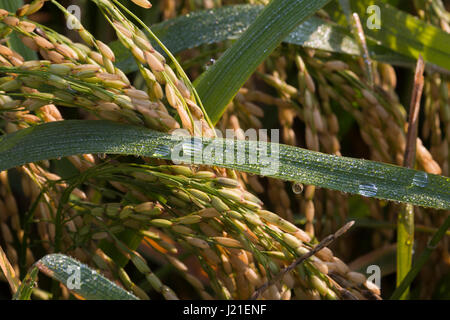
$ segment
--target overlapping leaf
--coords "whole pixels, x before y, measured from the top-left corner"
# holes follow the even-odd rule
[[[280,179],[317,186],[370,197],[410,203],[421,206],[443,209],[450,209],[450,178],[372,161],[334,156],[285,145],[261,142],[256,145],[250,141],[242,141],[238,143],[229,139],[176,138],[172,135],[154,131],[149,129],[106,121],[87,121],[72,120],[45,124],[21,130],[15,133],[2,136],[0,140],[0,171],[27,163],[85,153],[100,153],[138,155],[171,160],[183,153],[192,154],[192,159],[187,159],[193,163],[221,166],[255,174],[261,174]],[[235,157],[230,162],[221,159],[225,150],[233,150]],[[256,161],[252,162],[249,158],[256,149]],[[206,152],[208,146],[215,149],[209,156]],[[239,158],[239,150],[243,151],[244,158]],[[198,149],[205,153],[195,156]]]

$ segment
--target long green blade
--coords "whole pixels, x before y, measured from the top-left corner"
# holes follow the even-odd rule
[[[0,138],[0,172],[26,163],[78,154],[93,153],[123,154],[145,156],[171,160],[180,150],[193,156],[193,163],[200,164],[215,165],[300,183],[309,184],[359,195],[409,203],[416,205],[441,209],[450,209],[450,178],[372,161],[334,156],[285,145],[259,142],[258,146],[251,141],[242,141],[237,144],[233,139],[214,139],[186,138],[180,140],[171,135],[144,128],[105,121],[89,121],[71,120],[45,124],[21,130],[15,133],[5,135]],[[233,151],[235,155],[239,155],[239,147],[243,147],[246,158],[237,156],[231,161],[222,161],[218,152],[208,156],[206,146],[212,148],[212,143]],[[257,150],[257,161],[244,160]],[[268,155],[265,159],[261,154],[265,150]],[[277,170],[272,170],[274,163],[278,164]],[[205,152],[198,157],[198,149]],[[261,162],[264,158],[267,162]]]
[[[176,54],[185,50],[208,44],[218,43],[228,40],[236,39],[241,36],[262,10],[265,6],[259,5],[233,5],[207,10],[197,11],[150,26],[152,30],[171,52]],[[313,16],[295,28],[282,42],[310,48],[353,55],[360,55],[359,49],[351,34],[343,27]],[[405,57],[374,43],[369,43],[370,56],[376,60],[404,66],[414,66],[414,59]],[[109,44],[115,53],[117,67],[126,73],[137,71],[137,66],[130,52],[118,40]]]
[[[61,254],[49,254],[39,260],[36,264],[40,271],[68,287],[68,289],[76,293],[82,297],[89,300],[138,300],[134,295],[121,288],[97,272],[86,265],[68,256]]]
[[[217,123],[229,103],[245,82],[256,69],[288,35],[292,30],[326,4],[330,0],[272,0],[263,10],[245,32],[232,47],[228,49],[218,61],[203,74],[196,85],[197,91],[212,122]]]
[[[157,36],[172,53],[178,53],[184,50],[207,44],[219,43],[227,40],[236,39],[243,34],[263,9],[263,5],[233,5],[207,10],[197,11],[150,26],[152,30]],[[283,41],[289,43],[312,48],[355,55],[359,55],[359,50],[357,45],[350,34],[341,26],[329,23],[317,17],[311,17],[291,32]],[[136,71],[137,67],[131,54],[120,42],[116,41],[109,44],[116,54],[117,66],[126,73]]]
[[[446,69],[450,71],[450,35],[442,30],[427,23],[413,16],[380,1],[368,0],[351,0],[351,9],[360,15],[366,35],[380,42],[380,44],[406,56],[417,59],[421,54],[425,61]],[[373,28],[368,28],[366,22],[375,13],[367,14],[367,8],[372,5],[377,5],[380,9],[380,17],[381,25],[379,29]]]

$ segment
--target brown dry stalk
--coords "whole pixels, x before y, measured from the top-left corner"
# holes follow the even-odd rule
[[[424,77],[423,75],[425,66],[424,61],[420,54],[418,59],[416,69],[414,81],[414,86],[410,105],[410,109],[408,122],[408,126],[407,139],[405,151],[404,161],[403,165],[406,167],[411,168],[414,166],[414,162],[416,150],[416,145],[418,126],[418,119],[420,108],[420,103],[422,95],[424,84]]]
[[[352,17],[353,29],[356,38],[361,51],[362,51],[364,63],[366,68],[366,74],[368,83],[370,87],[374,87],[374,74],[373,76],[374,71],[372,61],[371,61],[364,32],[358,13],[353,13]]]
[[[307,253],[303,255],[297,259],[287,267],[281,270],[277,275],[257,289],[251,296],[251,300],[256,300],[265,290],[271,286],[276,284],[283,276],[303,262],[324,248],[328,246],[333,242],[339,237],[348,231],[353,225],[356,221],[350,221],[333,234],[327,236],[318,244]]]
[[[8,260],[5,253],[1,247],[0,248],[0,267],[8,282],[10,286],[11,290],[13,294],[17,291],[20,284],[20,280],[16,277],[14,269]]]

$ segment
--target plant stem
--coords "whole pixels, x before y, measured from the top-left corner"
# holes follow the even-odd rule
[[[430,241],[425,249],[411,270],[407,273],[402,282],[398,285],[396,289],[390,298],[391,300],[395,300],[399,299],[403,296],[405,291],[407,290],[414,279],[423,267],[429,258],[432,252],[436,247],[439,242],[443,237],[446,233],[446,232],[450,227],[450,217],[449,215]]]
[[[28,236],[30,231],[30,227],[32,223],[32,218],[34,217],[34,213],[43,194],[43,192],[40,192],[39,195],[33,203],[29,210],[25,213],[25,218],[22,225],[23,235],[20,247],[19,258],[19,267],[20,275],[23,275],[24,278],[26,274],[26,256],[28,245]]]
[[[358,13],[353,13],[351,17],[351,28],[357,42],[360,48],[362,56],[364,61],[367,81],[368,84],[372,89],[374,85],[374,73],[373,64],[369,52],[366,39],[362,25]]]
[[[398,226],[397,231],[397,288],[401,283],[410,270],[412,263],[412,254],[414,242],[414,206],[411,204],[406,204],[401,207],[397,222]],[[424,63],[423,58],[419,56],[416,68],[413,91],[410,106],[410,110],[408,124],[407,142],[404,159],[404,167],[413,168],[415,160],[418,120],[420,105],[420,101],[422,94],[424,83],[424,79],[423,75],[424,69]],[[409,294],[409,288],[406,289],[399,299],[407,299]]]
[[[355,221],[350,221],[333,234],[327,236],[318,244],[307,253],[303,255],[297,259],[287,267],[280,271],[277,275],[257,289],[253,294],[251,298],[252,300],[256,300],[267,288],[276,283],[287,273],[295,268],[300,264],[309,258],[322,249],[326,247],[336,240],[339,237],[348,231],[353,225]]]
[[[412,252],[414,241],[414,207],[409,204],[402,205],[402,206],[398,215],[397,225],[397,288],[405,277],[411,268],[412,262]],[[409,287],[404,293],[401,297],[401,299],[407,299],[409,294]]]
[[[6,255],[1,246],[0,247],[0,269],[8,282],[11,290],[13,294],[17,291],[20,285],[20,281],[16,275],[14,269],[8,260]]]

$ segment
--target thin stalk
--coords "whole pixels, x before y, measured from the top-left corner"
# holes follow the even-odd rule
[[[406,204],[401,207],[398,217],[397,238],[397,288],[401,283],[410,270],[412,263],[412,253],[414,242],[414,206],[411,204]],[[413,92],[411,100],[408,124],[407,143],[405,151],[404,166],[410,168],[414,167],[416,149],[416,145],[418,125],[418,119],[420,107],[420,102],[423,90],[424,82],[423,71],[424,73],[424,63],[423,59],[420,55],[416,67]],[[409,288],[406,289],[399,299],[407,299],[409,295]]]
[[[20,274],[26,275],[26,254],[28,246],[28,236],[30,232],[30,227],[32,223],[32,219],[35,211],[42,197],[44,191],[41,191],[36,199],[33,203],[29,210],[25,214],[25,218],[22,224],[23,234],[19,254],[19,266]]]
[[[362,56],[364,61],[367,81],[369,86],[372,87],[374,86],[374,74],[373,63],[370,56],[365,35],[358,13],[353,13],[351,17],[351,25],[352,31],[356,39],[361,51]]]
[[[274,277],[269,281],[265,283],[254,292],[251,298],[252,300],[256,300],[267,288],[281,280],[283,276],[292,270],[322,249],[328,246],[333,242],[339,237],[348,231],[353,225],[355,221],[350,221],[333,234],[327,236],[318,244],[307,253],[303,255],[297,259],[287,267],[283,269]]]
[[[410,204],[406,204],[402,206],[398,215],[397,224],[397,278],[396,282],[397,288],[405,277],[411,268],[412,262],[412,253],[414,241],[414,206]],[[402,300],[407,299],[409,295],[409,288],[407,288],[401,297]]]
[[[373,69],[373,64],[370,56],[366,39],[364,31],[359,16],[356,12],[352,13],[350,4],[349,0],[339,0],[339,3],[346,17],[349,26],[358,45],[359,49],[364,61],[365,67],[366,76],[369,86],[373,87],[374,82]]]
[[[430,241],[427,246],[410,271],[406,275],[403,280],[398,286],[390,298],[392,300],[396,300],[401,299],[405,292],[428,260],[432,252],[446,233],[446,232],[450,227],[450,217],[449,215]]]

